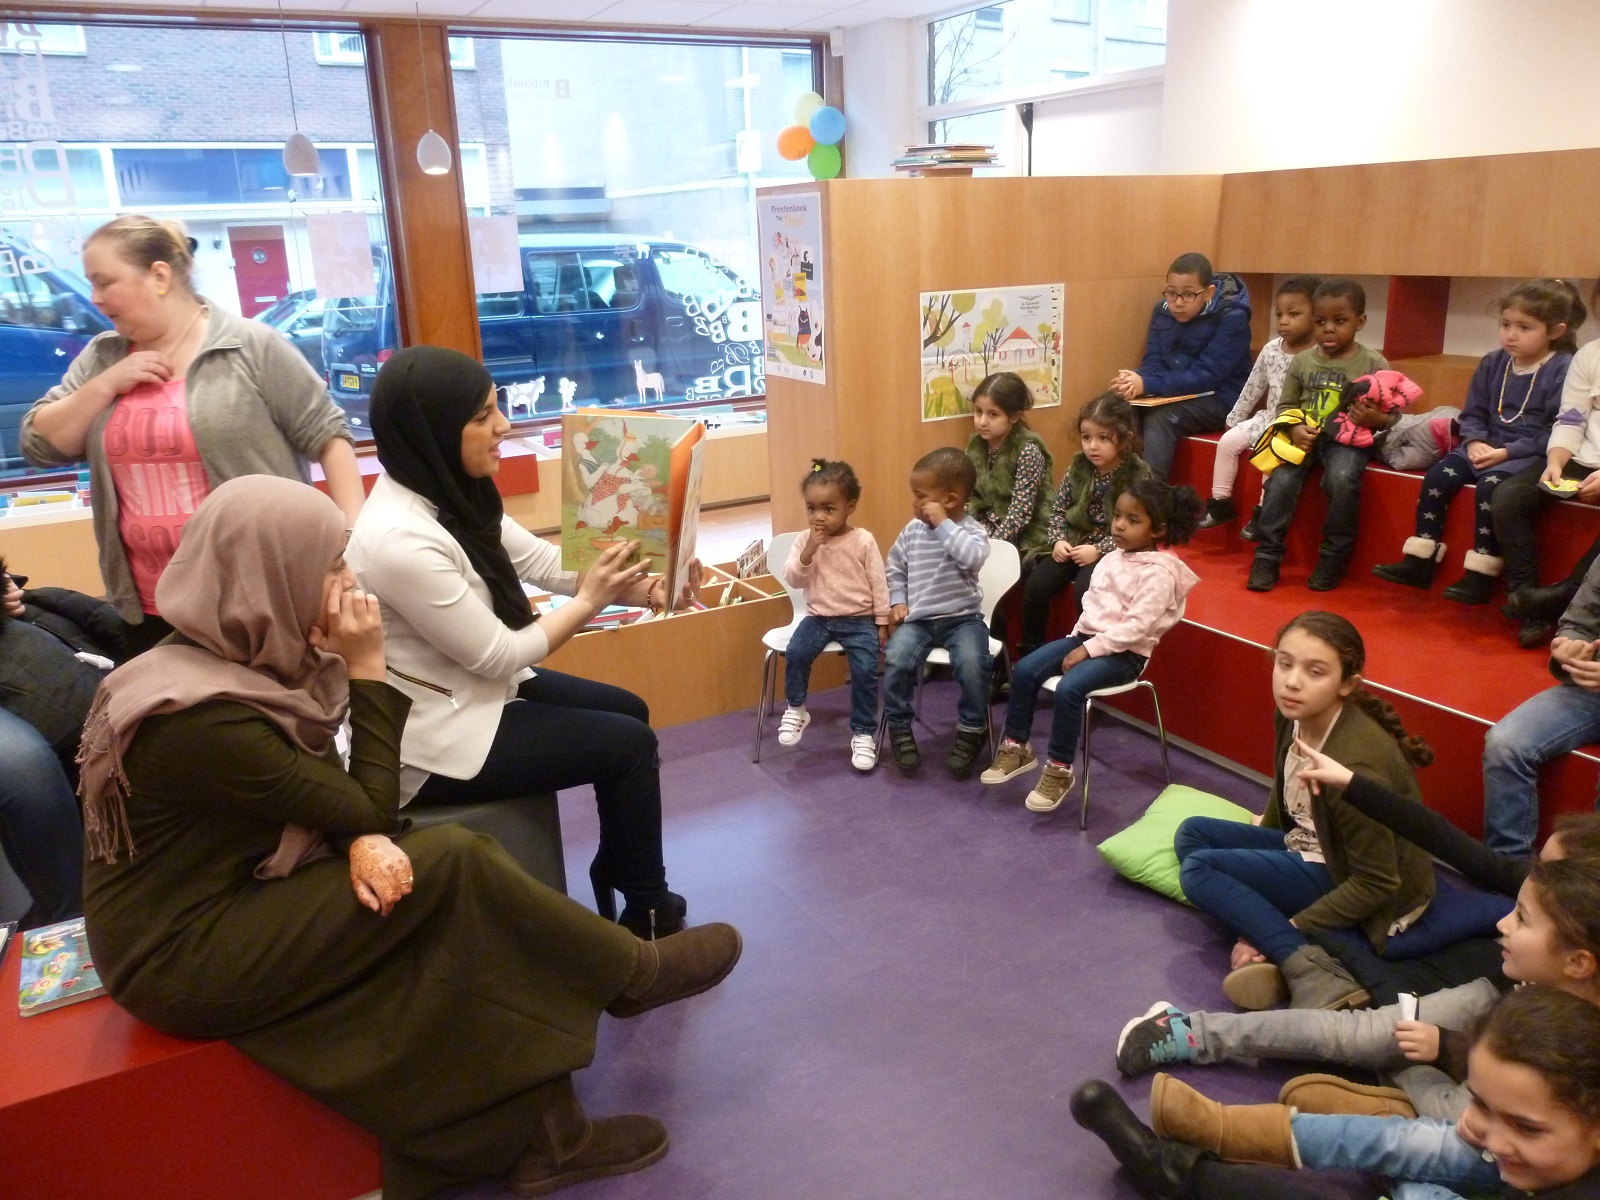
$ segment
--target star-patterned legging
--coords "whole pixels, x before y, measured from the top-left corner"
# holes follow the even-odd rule
[[[1495,487],[1527,466],[1532,460],[1509,460],[1479,473],[1461,450],[1455,450],[1439,460],[1424,475],[1417,507],[1416,536],[1437,542],[1442,538],[1448,506],[1457,491],[1469,484],[1476,483],[1473,550],[1486,556],[1501,557],[1491,517],[1491,503]]]

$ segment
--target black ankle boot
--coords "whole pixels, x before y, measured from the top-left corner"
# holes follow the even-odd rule
[[[1517,620],[1541,619],[1548,620],[1558,620],[1575,595],[1578,588],[1569,580],[1564,580],[1556,584],[1545,587],[1535,586],[1519,588],[1511,592],[1501,610],[1509,618]]]
[[[686,898],[668,891],[664,901],[652,907],[645,907],[628,902],[617,921],[643,940],[651,941],[680,932],[684,929],[687,906]]]
[[[1101,1139],[1131,1176],[1140,1193],[1151,1200],[1182,1200],[1189,1195],[1189,1179],[1204,1153],[1201,1149],[1158,1137],[1136,1117],[1111,1084],[1101,1080],[1089,1080],[1079,1086],[1070,1099],[1070,1110],[1075,1121]]]
[[[1237,511],[1230,498],[1212,498],[1207,500],[1204,515],[1198,523],[1198,528],[1207,529],[1230,523],[1237,517]]]
[[[1239,535],[1242,540],[1256,543],[1259,539],[1259,533],[1257,523],[1260,517],[1261,505],[1256,505],[1253,509],[1251,518],[1241,530]]]
[[[1443,594],[1445,598],[1458,603],[1473,605],[1487,604],[1492,596],[1496,581],[1496,577],[1469,569],[1458,582],[1443,590]]]
[[[1373,574],[1387,581],[1426,590],[1431,588],[1437,567],[1436,561],[1431,557],[1426,558],[1406,553],[1397,563],[1374,565]]]

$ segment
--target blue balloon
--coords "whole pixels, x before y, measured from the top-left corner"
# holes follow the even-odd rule
[[[815,141],[821,145],[836,145],[844,136],[846,125],[844,114],[837,107],[823,106],[812,115],[809,122],[809,130]]]

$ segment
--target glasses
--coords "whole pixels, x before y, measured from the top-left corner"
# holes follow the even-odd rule
[[[1179,291],[1168,288],[1161,293],[1164,299],[1169,303],[1175,300],[1181,300],[1186,304],[1191,303],[1204,294],[1204,292],[1191,290]]]

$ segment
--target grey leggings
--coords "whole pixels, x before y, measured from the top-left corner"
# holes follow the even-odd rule
[[[1384,1073],[1406,1092],[1419,1116],[1456,1120],[1465,1109],[1468,1097],[1464,1084],[1454,1081],[1435,1067],[1411,1062],[1402,1055],[1392,1033],[1401,1013],[1397,1005],[1363,1010],[1332,1012],[1310,1009],[1288,1009],[1249,1013],[1190,1013],[1199,1063],[1243,1060],[1274,1059],[1321,1061],[1361,1067]],[[1493,1007],[1501,993],[1487,978],[1420,997],[1418,1020],[1464,1032]]]

